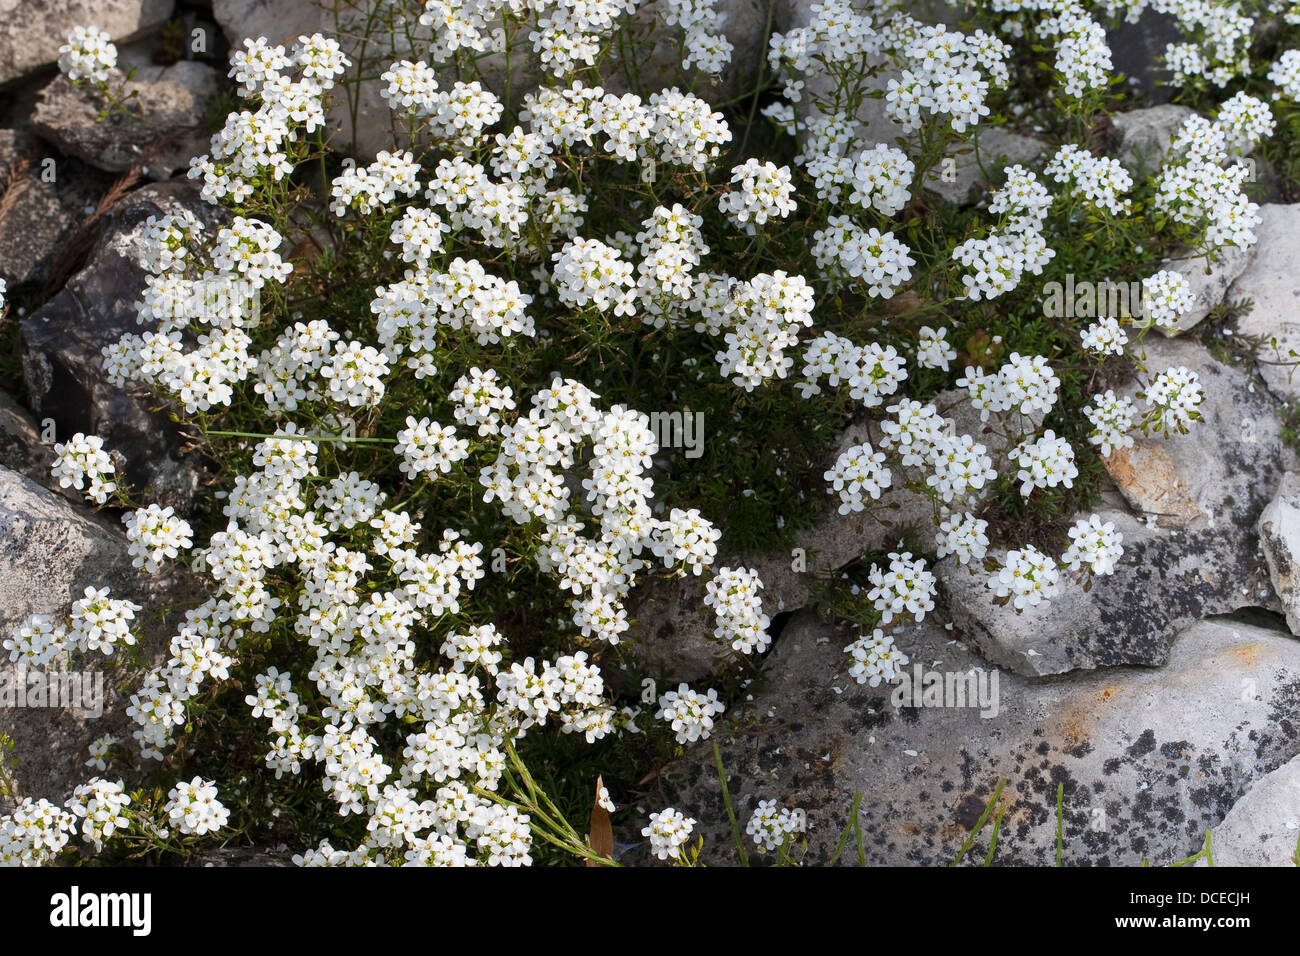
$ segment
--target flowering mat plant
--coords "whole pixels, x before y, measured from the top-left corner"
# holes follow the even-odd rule
[[[1177,437],[1197,427],[1206,394],[1195,370],[1149,364],[1144,338],[1177,330],[1198,305],[1195,271],[1254,243],[1259,207],[1247,196],[1251,152],[1300,135],[1300,17],[1289,2],[991,0],[921,21],[913,3],[824,1],[803,6],[800,26],[768,19],[748,62],[739,61],[728,16],[710,0],[478,0],[373,1],[335,6],[336,35],[245,39],[228,57],[239,100],[188,172],[203,200],[148,219],[138,328],[102,349],[111,382],[168,410],[206,478],[192,509],[161,504],[98,435],[76,433],[57,444],[53,476],[122,524],[139,573],[190,582],[180,606],[150,607],[101,586],[1,637],[9,660],[35,670],[80,660],[129,685],[130,738],[96,740],[85,781],[64,804],[7,785],[12,810],[0,819],[0,863],[177,861],[225,844],[287,845],[299,865],[525,865],[535,862],[701,861],[698,808],[634,809],[657,769],[708,739],[760,672],[780,614],[748,556],[782,552],[829,512],[873,520],[902,492],[923,496],[939,531],[863,557],[855,581],[831,572],[819,586],[831,621],[858,629],[842,658],[857,684],[894,685],[910,661],[900,625],[923,620],[941,598],[933,563],[951,557],[1009,609],[1026,612],[1115,571],[1125,536],[1094,512],[1105,459],[1145,436]],[[1140,103],[1115,72],[1106,31],[1149,10],[1172,15],[1182,35],[1162,56],[1182,97],[1196,106],[1152,165],[1114,156],[1109,115]],[[657,626],[634,613],[639,594],[684,585],[724,666],[689,682],[645,663]],[[69,34],[58,65],[105,119],[132,110],[112,39],[89,24]],[[775,793],[730,825],[742,859],[797,864],[806,845],[806,816]],[[1044,290],[1077,277],[1135,286],[1129,305],[1064,319],[1044,306]],[[987,143],[1006,132],[1033,133],[1042,149],[1017,163]],[[361,128],[366,95],[386,109],[379,138]],[[677,80],[648,86],[653,61]]]

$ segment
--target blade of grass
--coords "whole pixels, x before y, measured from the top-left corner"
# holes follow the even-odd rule
[[[850,816],[838,842],[834,854],[830,859],[828,865],[832,866],[837,863],[847,843],[850,833],[854,831],[859,811],[862,794],[859,792],[854,795]]]
[[[742,866],[749,867],[749,862],[742,836],[731,800],[718,742],[716,737],[713,742],[714,761],[719,777],[723,799]]]
[[[985,858],[983,865],[985,867],[990,867],[996,851],[1001,823],[1006,810],[1005,805],[999,805],[998,811],[995,817],[993,830],[989,850]]]
[[[859,867],[866,867],[866,859],[865,855],[859,814],[855,814],[854,819],[854,827],[856,838],[858,862]]]
[[[1005,779],[1000,779],[990,800],[983,813],[970,833],[964,841],[957,856],[951,863],[949,867],[957,867],[966,854],[972,849],[976,838],[986,824],[990,815],[997,804],[1006,781]]]

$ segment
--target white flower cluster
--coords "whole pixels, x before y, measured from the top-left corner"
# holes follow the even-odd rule
[[[1130,211],[1131,201],[1121,197],[1133,188],[1133,178],[1115,158],[1095,156],[1080,146],[1068,144],[1059,148],[1044,171],[1056,182],[1066,186],[1087,204],[1116,217]]]
[[[718,334],[730,318],[725,312],[720,314],[698,297],[694,271],[710,250],[702,236],[703,217],[692,213],[678,203],[669,208],[657,206],[653,214],[642,223],[643,228],[635,237],[641,258],[636,267],[637,285],[643,322],[661,329],[674,317],[682,324],[690,324],[682,313],[684,309],[708,310],[715,321],[709,323],[711,334]]]
[[[1240,91],[1220,104],[1217,120],[1218,127],[1223,131],[1226,147],[1230,154],[1244,155],[1248,153],[1265,138],[1273,134],[1276,122],[1270,107],[1261,99]]]
[[[669,722],[678,742],[685,745],[709,737],[714,725],[713,717],[724,712],[725,706],[718,700],[716,690],[711,689],[704,695],[693,690],[683,682],[675,691],[670,691],[661,696],[656,717]]]
[[[608,38],[616,32],[616,20],[634,10],[634,0],[583,0],[577,2],[544,6],[545,14],[536,21],[538,28],[528,34],[541,66],[554,76],[563,77],[571,74],[583,65],[592,66]]]
[[[448,400],[457,404],[454,413],[456,421],[468,427],[475,427],[481,437],[499,434],[501,426],[500,413],[514,410],[513,391],[510,387],[500,385],[498,373],[492,369],[483,370],[476,366],[457,380],[452,391],[448,395]]]
[[[96,777],[76,787],[72,797],[66,805],[69,811],[80,820],[80,828],[83,838],[98,851],[102,849],[103,841],[112,837],[115,832],[129,828],[130,822],[125,810],[131,803],[131,798],[125,791],[122,781],[113,782]],[[0,850],[0,860],[4,856]]]
[[[674,507],[668,520],[656,529],[652,550],[668,569],[681,565],[697,576],[707,567],[712,565],[717,554],[717,545],[722,533],[696,509],[685,510]],[[761,612],[761,607],[750,589],[761,587],[756,574],[742,569],[719,569],[717,575],[708,585],[710,597],[706,597],[706,605],[721,600],[731,608],[729,595],[745,595],[740,603]],[[737,621],[749,621],[751,616],[748,612],[738,615]],[[725,597],[711,600],[719,589]],[[721,605],[717,612],[721,623],[724,613]],[[725,612],[734,616],[740,609]],[[767,618],[763,617],[761,627],[765,627]]]
[[[1261,221],[1258,205],[1247,198],[1242,187],[1250,171],[1245,163],[1229,162],[1228,131],[1222,122],[1211,123],[1202,117],[1193,116],[1186,120],[1171,144],[1170,151],[1156,179],[1155,207],[1201,234],[1201,244],[1207,253],[1229,244],[1245,250],[1257,240],[1253,230]],[[1232,137],[1249,137],[1249,125],[1238,124]]]
[[[849,673],[857,683],[877,687],[883,682],[892,684],[909,662],[908,656],[894,646],[893,638],[877,627],[870,637],[864,635],[847,646],[845,650],[853,660]]]
[[[558,297],[563,304],[578,308],[592,307],[601,311],[613,309],[614,315],[633,315],[634,292],[633,264],[623,261],[621,251],[598,240],[580,238],[568,242],[551,257],[555,264],[551,272],[551,279]]]
[[[1167,439],[1174,433],[1186,433],[1192,424],[1201,419],[1199,407],[1204,402],[1204,393],[1198,374],[1180,365],[1168,369],[1154,376],[1140,396],[1152,407],[1142,422],[1144,431],[1148,433],[1162,433]]]
[[[810,340],[804,355],[804,381],[798,385],[803,397],[821,394],[820,379],[825,375],[831,387],[848,386],[850,396],[868,408],[879,407],[888,396],[895,394],[907,376],[905,360],[892,345],[882,346],[873,342],[860,347],[848,339],[829,331]]]
[[[949,371],[950,363],[957,358],[958,353],[949,343],[947,339],[948,328],[935,329],[929,326],[922,326],[918,332],[918,345],[916,355],[917,362],[920,367],[930,369],[939,369],[945,372]]]
[[[74,488],[85,493],[88,499],[103,505],[117,489],[116,482],[108,479],[115,474],[115,467],[109,454],[104,450],[103,441],[99,436],[76,433],[67,442],[54,444],[55,461],[51,469],[51,474],[63,488]]]
[[[188,782],[178,782],[170,791],[165,809],[171,824],[184,834],[200,836],[223,828],[229,820],[229,812],[218,799],[218,789],[215,783],[197,776]]]
[[[106,83],[117,64],[117,48],[111,41],[109,35],[94,26],[75,26],[68,35],[65,43],[59,49],[58,64],[61,72],[75,83],[85,79],[96,84]]]
[[[892,484],[892,474],[885,464],[885,454],[874,450],[868,442],[847,448],[838,458],[833,468],[825,473],[823,477],[829,484],[828,493],[838,493],[841,500],[838,511],[843,515],[864,510],[865,505],[863,498],[864,493],[873,500],[879,500],[882,492]]]
[[[980,494],[986,483],[996,478],[996,472],[992,466],[992,460],[986,447],[966,434],[949,436],[945,434],[938,439],[930,453],[929,465],[933,471],[926,477],[926,484],[933,488],[945,505],[953,503],[955,499]]]
[[[697,821],[670,807],[658,812],[650,814],[649,825],[641,830],[641,834],[650,839],[650,852],[659,860],[680,859],[682,847],[688,842]]]
[[[76,831],[76,820],[73,814],[46,800],[24,797],[11,814],[0,817],[0,866],[17,866],[30,867],[51,865],[57,855],[68,843],[72,834]]]
[[[1061,12],[1040,24],[1040,32],[1046,36],[1059,36],[1056,52],[1055,71],[1063,77],[1065,91],[1069,96],[1082,97],[1089,90],[1107,88],[1113,66],[1105,29],[1074,3],[1052,5]]]
[[[182,549],[189,549],[193,543],[191,526],[187,521],[176,515],[173,506],[163,508],[155,503],[123,515],[122,520],[125,525],[133,566],[143,569],[150,573],[156,573],[162,569],[164,560],[177,558]]]
[[[1047,246],[1042,230],[1051,199],[1032,172],[1015,165],[1004,169],[1008,182],[991,197],[989,211],[1003,216],[1004,226],[984,237],[967,239],[952,250],[952,258],[971,271],[962,280],[966,296],[973,301],[994,298],[1016,289],[1026,272],[1037,276],[1056,253]]]
[[[428,116],[431,129],[435,138],[463,148],[475,148],[486,129],[496,123],[504,113],[504,106],[494,93],[484,89],[478,80],[468,83],[456,81],[449,90],[432,91],[428,97],[429,103]]]
[[[1187,278],[1180,273],[1170,270],[1162,270],[1142,280],[1142,303],[1144,316],[1157,326],[1168,329],[1175,328],[1177,320],[1191,311],[1195,304],[1196,297]]]
[[[1049,429],[1033,441],[1026,440],[1017,445],[1010,453],[1010,458],[1020,467],[1016,479],[1021,482],[1020,492],[1026,498],[1036,489],[1056,488],[1059,484],[1070,489],[1078,473],[1073,450],[1067,439],[1058,437]]]
[[[9,660],[34,669],[44,669],[66,646],[67,629],[66,624],[47,614],[33,614],[9,636],[4,638],[2,647],[9,652]]]
[[[1136,420],[1136,407],[1131,399],[1117,396],[1113,390],[1109,389],[1104,393],[1095,394],[1083,413],[1094,427],[1088,437],[1090,443],[1098,446],[1102,456],[1108,456],[1115,450],[1121,450],[1134,445],[1134,439],[1129,433]]]
[[[756,226],[766,225],[769,218],[785,218],[797,207],[792,197],[794,189],[789,166],[778,167],[772,163],[750,158],[745,164],[733,168],[731,180],[734,188],[720,199],[719,207],[722,212],[749,234],[757,234]]]
[[[880,49],[879,39],[869,16],[858,11],[846,0],[822,0],[810,6],[811,18],[806,26],[794,29],[785,34],[773,33],[769,42],[768,57],[772,68],[786,79],[786,98],[798,102],[802,82],[793,79],[793,72],[808,72],[815,57],[821,57],[833,64],[849,63],[859,56],[876,52]]]
[[[864,230],[846,215],[830,215],[827,226],[814,232],[812,249],[815,260],[825,277],[842,279],[846,277],[863,280],[868,296],[892,298],[898,288],[911,279],[911,267],[916,264],[907,245],[896,238],[892,232],[882,232],[874,227]]]
[[[770,274],[763,272],[740,286],[730,317],[730,328],[724,335],[725,348],[715,355],[723,375],[749,392],[771,378],[786,378],[795,361],[785,351],[797,346],[799,329],[812,326],[814,297],[811,285],[800,276],[778,271]]]
[[[448,474],[454,464],[468,457],[468,440],[457,439],[455,429],[450,426],[442,426],[425,418],[417,420],[409,415],[406,420],[406,428],[398,432],[395,451],[403,460],[400,466],[402,473],[412,477],[423,474]]]
[[[668,0],[660,15],[669,26],[680,26],[684,32],[684,47],[681,65],[683,70],[690,70],[694,67],[705,73],[718,74],[730,61],[735,47],[721,30],[727,19],[727,15],[716,10],[715,0]]]
[[[933,403],[923,405],[918,401],[904,399],[886,409],[895,419],[884,419],[879,425],[883,434],[880,442],[881,447],[898,455],[904,467],[924,465],[945,436],[947,421],[941,417]]]
[[[1001,567],[988,578],[987,585],[998,598],[1009,598],[1017,611],[1036,606],[1058,593],[1059,572],[1054,561],[1029,544],[1023,549],[1011,550],[1007,552]]]
[[[1124,347],[1128,340],[1128,334],[1121,328],[1117,318],[1108,316],[1099,319],[1087,327],[1080,335],[1081,344],[1084,349],[1096,352],[1103,356],[1109,354],[1118,355],[1123,354]]]
[[[393,152],[385,150],[378,153],[375,160],[366,167],[350,166],[332,182],[330,209],[339,217],[344,217],[351,209],[364,216],[376,213],[383,207],[396,201],[398,195],[415,196],[420,190],[419,177],[420,169],[411,151]]]
[[[775,851],[796,834],[804,832],[805,826],[805,816],[801,810],[782,807],[778,807],[775,800],[759,800],[746,826],[746,834],[750,836],[759,849],[769,852]]]
[[[1274,99],[1286,98],[1295,101],[1300,101],[1300,49],[1290,49],[1281,53],[1269,69],[1268,80],[1279,88],[1273,94]]]
[[[872,585],[866,596],[881,615],[881,624],[890,624],[896,616],[905,614],[915,621],[921,621],[935,606],[934,598],[937,593],[936,578],[926,569],[924,559],[913,559],[909,552],[891,552],[888,556],[890,561],[888,569],[881,569],[873,563],[869,573],[869,580]]]
[[[950,554],[956,556],[960,564],[966,565],[973,561],[982,561],[986,554],[989,543],[987,533],[988,521],[978,518],[966,512],[948,516],[942,521],[936,534],[937,557],[941,559]]]
[[[1098,515],[1094,514],[1087,519],[1080,519],[1069,531],[1070,544],[1060,560],[1071,570],[1076,571],[1085,567],[1093,574],[1107,575],[1112,573],[1116,563],[1123,553],[1122,545],[1123,535],[1115,530],[1113,522],[1102,522]]]
[[[981,369],[967,367],[964,377],[957,380],[957,386],[967,388],[972,405],[981,411],[981,421],[987,421],[991,413],[999,413],[1015,410],[1025,416],[1050,412],[1058,399],[1060,381],[1043,356],[1024,356],[1014,352],[996,374],[987,374]]]
[[[705,605],[713,608],[717,622],[713,633],[715,637],[729,642],[733,650],[747,654],[764,652],[769,646],[770,638],[766,631],[771,619],[763,613],[758,591],[763,587],[758,573],[750,569],[721,567],[706,586]]]
[[[230,113],[222,130],[212,136],[209,154],[192,159],[189,177],[203,180],[202,198],[214,203],[226,197],[233,203],[242,203],[252,195],[255,181],[269,174],[277,183],[292,171],[294,164],[289,152],[295,150],[300,128],[310,134],[325,124],[322,99],[350,63],[341,52],[338,42],[316,33],[310,37],[300,36],[290,51],[261,39],[245,39],[243,49],[232,52],[230,76],[242,85],[241,96],[259,98],[257,111],[243,110]]]
[[[1184,35],[1192,38],[1183,42],[1166,44],[1165,65],[1172,73],[1174,86],[1203,87],[1206,80],[1218,88],[1226,87],[1235,77],[1250,70],[1248,52],[1254,21],[1243,13],[1241,4],[1234,3],[1222,4],[1196,0],[1149,0],[1150,6],[1160,12],[1174,15]]]
[[[969,34],[951,30],[942,25],[923,25],[901,43],[893,53],[905,66],[899,78],[888,81],[885,103],[887,113],[906,130],[920,129],[923,112],[947,118],[953,131],[960,133],[990,114],[987,100],[990,90],[1003,88],[1010,78],[1006,62],[1011,48],[998,38],[979,29]]]

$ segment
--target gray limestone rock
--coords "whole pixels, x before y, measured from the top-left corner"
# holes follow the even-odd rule
[[[913,683],[923,666],[917,698],[904,697],[901,685],[859,686],[849,676],[845,644],[856,636],[802,613],[795,619],[764,666],[763,683],[751,701],[732,707],[715,730],[741,829],[760,798],[805,811],[809,842],[806,864],[826,864],[844,830],[855,793],[861,793],[860,817],[867,865],[945,865],[953,860],[1002,778],[1005,812],[994,864],[1051,866],[1055,859],[1057,785],[1063,785],[1063,862],[1067,865],[1163,865],[1192,856],[1247,789],[1300,752],[1300,643],[1285,633],[1225,618],[1203,621],[1180,633],[1164,668],[1129,667],[1067,679],[1033,680],[992,668],[931,619],[896,633],[896,643],[911,659],[905,671]],[[701,821],[707,863],[733,865],[736,858],[708,741],[660,776],[661,795],[647,811],[668,804]],[[979,866],[989,846],[990,825],[979,836],[965,863]],[[972,668],[985,695],[957,697],[958,683],[969,689]],[[945,693],[923,692],[935,671],[942,676]],[[857,863],[852,837],[839,863]]]

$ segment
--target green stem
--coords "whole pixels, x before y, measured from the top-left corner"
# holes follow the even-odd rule
[[[749,867],[748,857],[730,796],[719,745],[715,737],[713,744],[714,761],[719,777],[723,799],[742,866]]]

